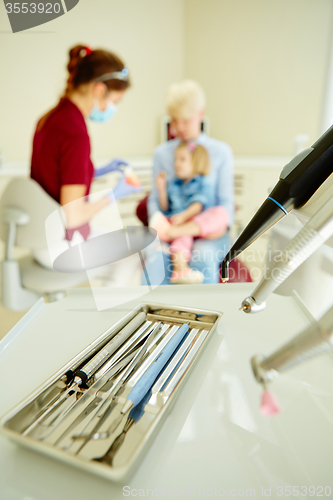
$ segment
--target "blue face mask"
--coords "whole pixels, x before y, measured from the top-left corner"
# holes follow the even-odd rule
[[[112,118],[116,112],[117,108],[117,107],[114,103],[110,102],[109,102],[106,107],[105,111],[101,111],[96,103],[95,104],[89,116],[89,118],[93,121],[98,122],[100,123],[105,122]]]

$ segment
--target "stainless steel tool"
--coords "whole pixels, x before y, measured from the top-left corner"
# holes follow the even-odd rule
[[[333,306],[320,320],[306,329],[267,357],[260,355],[254,356],[251,360],[252,368],[255,376],[258,382],[264,384],[269,382],[278,376],[279,372],[283,372],[296,365],[327,351],[332,350],[333,346]]]
[[[203,328],[209,332],[205,340],[198,350],[199,355],[210,336],[214,333],[221,315],[217,312],[162,304],[141,303],[134,308],[63,366],[59,366],[58,372],[44,382],[0,420],[0,432],[17,443],[62,462],[69,466],[75,466],[83,470],[114,481],[124,481],[141,461],[144,450],[151,441],[152,432],[158,430],[180,392],[188,370],[178,371],[186,362],[189,369],[192,365],[188,355],[197,343]],[[156,402],[152,404],[152,387],[143,398],[124,418],[109,439],[89,440],[78,455],[77,450],[84,444],[84,439],[72,439],[73,434],[89,434],[106,431],[117,419],[123,404],[132,389],[127,384],[154,351],[156,352],[174,325],[178,327],[189,322],[189,332],[167,363],[151,384],[155,385],[161,376],[165,381],[157,394]],[[110,340],[142,311],[150,323],[144,323],[136,330],[127,339],[90,378],[87,385],[71,392],[59,405],[54,404],[68,389],[72,389],[75,374],[87,364],[97,352],[102,350]],[[44,417],[27,436],[23,432],[53,405],[55,408]],[[181,349],[194,329],[199,329],[187,351]],[[171,326],[167,331],[152,331],[157,322]],[[142,358],[138,354],[148,337],[150,337]],[[102,464],[93,457],[102,457],[108,449],[109,453]],[[171,391],[170,384],[172,380],[174,385],[171,395],[167,397],[166,389]],[[122,384],[117,392],[115,385],[122,376]],[[179,380],[175,380],[175,374],[179,374]],[[114,397],[109,393],[113,391],[117,393]],[[81,397],[77,400],[77,394],[82,393]]]
[[[194,360],[194,359],[203,343],[209,334],[209,330],[202,330],[198,336],[191,344],[187,351],[185,356],[180,365],[170,379],[165,387],[160,387],[160,381],[158,380],[152,389],[152,395],[149,401],[149,404],[155,405],[160,399],[160,403],[165,404],[173,392],[187,370]]]
[[[117,393],[124,384],[132,372],[135,371],[143,356],[150,352],[152,348],[156,343],[156,338],[150,343],[151,338],[147,338],[145,342],[126,369],[118,376],[109,390],[99,396],[101,402],[89,420],[80,431],[80,433],[71,437],[71,442],[64,447],[68,451],[71,447],[71,452],[78,453],[98,430],[110,413]],[[157,338],[161,338],[170,327],[170,324],[166,324],[161,327],[161,331]],[[73,444],[76,439],[81,441],[78,446]],[[97,417],[98,419],[97,423],[93,422]],[[157,349],[156,347],[152,354],[154,354]],[[83,433],[87,431],[87,435]],[[82,438],[84,441],[82,444]]]
[[[125,386],[133,387],[140,376],[153,362],[160,353],[165,345],[166,345],[177,331],[180,327],[175,325],[170,330],[165,337],[149,356],[148,356],[134,373]],[[73,436],[73,439],[92,439],[97,432],[98,428],[102,425],[103,421],[107,418],[107,412],[109,409],[109,407],[104,410],[103,414],[100,418],[96,425],[90,433],[86,434],[81,433],[81,434]],[[170,324],[164,324],[158,336],[154,339],[152,343],[147,350],[147,353],[151,351],[152,347],[159,341],[170,328]],[[110,405],[114,402],[114,398],[112,394]]]
[[[155,383],[152,389],[152,394],[149,400],[150,405],[155,403],[157,395],[166,383],[183,359],[187,354],[189,350],[193,347],[196,341],[197,335],[200,329],[192,329],[187,337],[171,360],[163,371],[161,375]]]
[[[84,383],[84,384],[90,379],[94,372],[98,370],[116,350],[121,344],[125,342],[130,335],[146,320],[146,313],[140,312],[118,333],[104,346],[102,350],[95,355],[90,361],[75,374],[74,380],[60,397],[43,411],[40,415],[23,433],[23,435],[31,434],[29,433],[56,408],[65,401],[71,391],[80,391],[79,386]]]
[[[155,406],[158,401],[158,395],[160,396],[159,401],[163,405],[170,396],[186,371],[189,368],[202,344],[210,331],[202,330],[198,336],[199,329],[192,329],[190,333],[179,349],[173,357],[171,361],[163,371],[156,381],[152,389],[146,395],[140,403],[131,410],[122,430],[113,441],[106,452],[100,457],[93,458],[93,460],[102,463],[112,466],[114,458],[117,453],[124,442],[126,435],[133,425],[140,420],[144,413],[146,404]]]
[[[32,432],[35,438],[40,439],[46,439],[61,423],[65,419],[68,426],[69,424],[68,419],[71,415],[71,420],[75,419],[77,414],[78,409],[82,410],[88,405],[92,395],[95,395],[99,387],[103,387],[104,381],[89,388],[81,398],[77,399],[75,394],[71,396],[72,399],[67,406],[62,405],[60,409],[60,413],[52,412],[50,416],[46,417]],[[148,320],[133,335],[129,340],[122,345],[111,358],[107,364],[107,369],[103,366],[99,371],[94,374],[94,378],[95,382],[105,378],[109,379],[116,368],[116,372],[120,370],[124,362],[128,364],[135,354],[135,347],[140,343],[148,336],[157,332],[161,326],[161,322],[153,324]],[[53,437],[46,441],[53,441]],[[74,409],[75,411],[73,416]]]
[[[170,332],[161,343],[159,347],[147,359],[137,371],[128,383],[128,387],[133,387],[127,397],[126,401],[122,407],[119,418],[111,424],[109,428],[103,432],[98,432],[92,435],[90,439],[106,439],[114,432],[125,416],[131,409],[137,405],[152,386],[158,375],[164,368],[176,350],[188,331],[188,325],[184,324],[173,333]]]

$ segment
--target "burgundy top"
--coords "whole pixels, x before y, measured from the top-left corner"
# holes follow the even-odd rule
[[[40,129],[36,129],[33,141],[33,148],[31,164],[31,178],[38,182],[47,193],[58,202],[60,202],[60,189],[62,185],[85,184],[87,188],[85,195],[89,194],[91,182],[94,175],[94,168],[90,158],[90,141],[84,117],[77,106],[67,98],[62,98]]]

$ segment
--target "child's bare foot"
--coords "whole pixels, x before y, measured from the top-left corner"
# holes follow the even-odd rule
[[[173,238],[169,238],[168,231],[171,226],[170,222],[168,220],[160,211],[154,213],[154,214],[149,222],[149,226],[155,229],[160,239],[164,241],[168,242]]]

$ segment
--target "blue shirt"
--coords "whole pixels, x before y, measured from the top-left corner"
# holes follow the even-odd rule
[[[176,178],[167,184],[167,192],[169,204],[169,209],[165,214],[169,216],[179,213],[187,209],[193,203],[198,202],[202,204],[204,210],[213,206],[214,191],[213,186],[207,176],[197,175],[196,177],[186,182],[182,179]]]
[[[229,225],[232,225],[234,217],[234,193],[233,170],[233,154],[229,145],[225,143],[212,138],[202,132],[195,142],[205,147],[209,154],[211,165],[211,171],[209,175],[205,176],[210,182],[213,187],[213,195],[212,206],[222,206],[226,208],[230,215],[230,220]],[[154,154],[153,165],[153,186],[148,201],[148,211],[149,219],[156,211],[160,210],[159,205],[158,191],[155,184],[156,176],[164,170],[166,173],[167,182],[170,183],[176,178],[174,170],[174,155],[176,147],[180,144],[180,139],[175,139],[162,144],[157,147]]]

